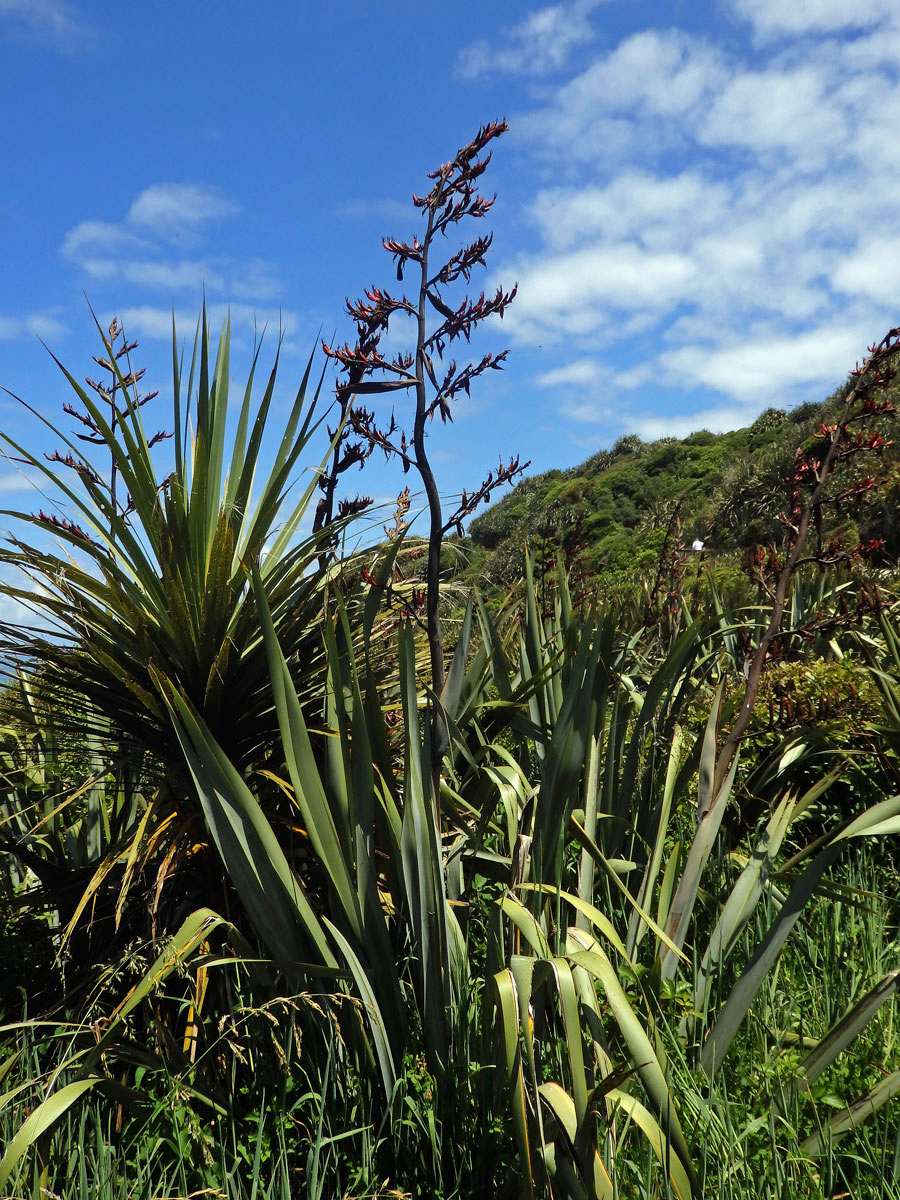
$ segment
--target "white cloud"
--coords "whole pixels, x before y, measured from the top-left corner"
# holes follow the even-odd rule
[[[36,487],[46,483],[45,479],[32,471],[27,472],[21,468],[0,471],[0,494],[9,494],[34,491]]]
[[[205,287],[219,292],[224,286],[223,277],[208,264],[201,261],[182,260],[168,263],[149,260],[138,260],[95,257],[86,257],[81,260],[80,267],[96,279],[116,279],[132,284],[171,293],[188,289],[199,291]]]
[[[865,237],[835,268],[831,276],[832,287],[841,292],[869,297],[877,301],[900,308],[900,236],[882,238]]]
[[[239,260],[220,253],[202,254],[207,227],[240,211],[239,206],[210,187],[193,183],[163,183],[148,186],[133,200],[124,219],[119,222],[91,219],[80,222],[66,234],[61,249],[63,256],[94,280],[120,284],[174,295],[189,291],[232,297],[241,302],[271,303],[281,287],[273,264],[259,259]],[[201,254],[186,257],[183,252],[187,247]],[[181,254],[173,254],[175,240],[180,243]]]
[[[605,156],[611,148],[618,153],[633,148],[628,138],[636,119],[652,120],[682,119],[702,109],[706,101],[728,81],[728,64],[719,50],[678,30],[648,30],[627,38],[612,53],[597,58],[589,67],[559,89],[548,106],[524,117],[516,124],[526,135],[537,139],[549,150],[555,146],[559,155],[594,158],[601,149]],[[653,146],[644,137],[641,147],[642,155]]]
[[[841,45],[841,53],[847,64],[852,70],[862,68],[869,70],[886,65],[895,69],[900,62],[900,28],[891,28],[883,24],[874,32],[859,36]]]
[[[616,426],[621,423],[622,411],[616,400],[617,394],[648,382],[647,370],[642,366],[625,372],[613,372],[608,365],[590,357],[584,357],[540,375],[534,380],[539,387],[568,389],[560,410],[572,420],[581,423],[611,423]]]
[[[577,402],[568,402],[563,405],[563,411],[567,417],[582,424],[609,423],[615,415],[607,403],[592,400]]]
[[[173,325],[173,309],[148,305],[129,306],[117,315],[128,337],[139,336],[143,338],[171,340]],[[174,315],[175,323],[179,338],[184,339],[192,336],[197,323],[197,312],[175,310]]]
[[[274,265],[261,259],[254,259],[244,262],[231,263],[228,268],[226,287],[229,295],[239,296],[254,301],[271,303],[282,292],[282,285]]]
[[[149,228],[155,232],[169,234],[233,215],[239,211],[238,206],[207,187],[189,183],[159,183],[146,188],[133,202],[128,213],[128,221],[133,225]]]
[[[727,219],[731,202],[731,189],[722,182],[708,179],[695,169],[667,177],[657,176],[646,170],[627,168],[606,185],[545,189],[539,193],[532,206],[531,214],[547,243],[555,249],[566,249],[601,235],[609,241],[638,238],[649,247],[672,247],[671,230],[676,227],[687,237],[689,231],[716,230]]]
[[[573,2],[550,5],[530,13],[520,23],[505,31],[501,44],[493,44],[487,40],[480,40],[464,49],[458,57],[457,72],[462,78],[471,79],[488,73],[543,74],[558,70],[564,66],[572,51],[592,40],[594,33],[589,17],[603,0],[573,0]]]
[[[296,334],[301,325],[301,318],[294,311],[260,308],[247,304],[237,303],[231,304],[216,303],[207,305],[207,316],[211,332],[217,335],[223,327],[226,319],[230,314],[233,337],[246,342],[265,334],[267,342],[276,346],[280,331],[287,339]],[[120,315],[123,326],[129,336],[172,341],[173,309],[149,305],[127,307]],[[197,311],[175,311],[175,323],[179,339],[191,340],[197,324]]]
[[[669,119],[683,117],[696,108],[723,80],[725,65],[719,52],[701,41],[676,30],[666,31],[648,30],[632,36],[570,86],[569,101],[575,100],[581,108],[597,100],[610,111],[630,112],[643,110],[647,115]]]
[[[688,287],[695,268],[689,259],[677,253],[653,253],[633,243],[625,242],[611,245],[600,244],[580,250],[519,262],[516,272],[519,288],[516,303],[507,316],[508,325],[518,336],[560,338],[572,333],[583,335],[606,328],[618,310],[632,310],[644,320],[670,306]]]
[[[898,29],[855,41],[838,42],[828,39],[805,45],[802,54],[781,44],[764,63],[746,61],[706,39],[677,30],[645,30],[628,38],[555,90],[542,105],[513,119],[516,130],[552,160],[572,171],[601,159],[608,165],[638,163],[644,168],[664,155],[701,158],[703,151],[790,154],[774,163],[779,172],[799,166],[821,168],[836,157],[869,165],[876,144],[883,155],[892,153],[893,139],[886,136],[896,115],[896,73],[900,60],[900,8],[898,4]]]
[[[14,340],[30,336],[46,340],[63,337],[69,330],[66,326],[53,312],[35,312],[21,316],[12,316],[0,314],[0,340]]]
[[[603,163],[608,171],[618,164],[644,170],[666,153],[682,153],[696,141],[696,128],[712,102],[731,77],[733,65],[716,47],[677,30],[647,30],[626,39],[611,53],[597,57],[586,69],[554,92],[543,106],[513,117],[513,128],[548,159],[556,172],[570,176]]]
[[[655,365],[649,362],[642,362],[633,367],[617,373],[614,378],[615,386],[621,390],[629,390],[641,387],[652,382],[656,376],[656,370]]]
[[[536,382],[541,387],[553,387],[570,385],[575,386],[584,386],[598,383],[603,378],[609,374],[597,361],[591,358],[582,358],[566,365],[541,374],[537,377]]]
[[[66,257],[76,260],[84,256],[101,252],[107,254],[114,251],[123,250],[146,249],[148,245],[147,241],[132,230],[110,222],[89,220],[80,223],[67,233],[63,241],[62,252]]]
[[[801,48],[784,39],[753,50],[676,30],[648,29],[605,51],[559,87],[545,89],[532,111],[513,121],[547,182],[526,208],[537,239],[531,251],[497,267],[497,278],[518,277],[520,294],[507,319],[519,342],[566,345],[566,363],[537,381],[592,385],[590,364],[602,350],[606,388],[645,390],[632,396],[644,431],[665,432],[650,412],[651,387],[665,387],[679,408],[678,428],[732,428],[753,419],[760,407],[819,397],[839,383],[864,349],[900,316],[900,248],[895,199],[900,189],[900,35],[889,29],[837,40],[834,31],[871,26],[888,12],[885,4],[857,5],[853,22],[845,19],[849,4],[799,3],[784,7],[760,2],[739,5],[761,28],[775,28],[777,13],[793,13],[791,29],[808,33]],[[599,409],[590,395],[578,398],[571,418],[589,421]]]
[[[896,0],[792,0],[791,4],[782,0],[731,0],[731,7],[736,14],[751,23],[756,33],[765,36],[833,33],[844,30],[867,29],[877,25],[889,25],[898,19]]]
[[[101,264],[115,264],[126,254],[136,263],[135,255],[158,253],[160,239],[167,241],[187,235],[195,236],[201,226],[223,219],[240,211],[238,206],[209,188],[194,184],[156,184],[143,190],[132,203],[124,222],[85,220],[66,233],[61,250],[65,257],[83,264],[91,264],[91,273],[97,276],[108,274],[110,269]]]
[[[793,336],[771,333],[716,347],[690,345],[666,352],[661,357],[661,366],[673,380],[693,386],[700,385],[735,397],[747,403],[783,403],[797,385],[815,383],[823,389],[831,389],[840,383],[854,363],[865,351],[868,331],[850,328],[840,322],[804,331]]]
[[[779,68],[738,74],[717,94],[698,131],[700,141],[708,145],[742,148],[759,153],[770,151],[779,153],[790,152],[797,166],[824,165],[837,150],[838,154],[846,145],[848,132],[847,121],[838,96],[830,95],[829,82],[824,71],[812,66],[802,66],[794,70]]]
[[[721,433],[744,427],[753,420],[756,412],[740,406],[721,406],[678,415],[640,414],[629,416],[628,429],[646,440],[653,440],[667,436],[683,438],[698,430],[706,430],[713,433]]]

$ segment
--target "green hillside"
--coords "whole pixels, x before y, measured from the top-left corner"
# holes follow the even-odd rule
[[[847,390],[843,387],[821,404],[804,404],[789,412],[769,407],[748,427],[720,435],[700,430],[681,440],[670,436],[648,443],[633,435],[622,436],[609,450],[600,450],[578,466],[546,472],[526,478],[505,497],[471,522],[467,533],[471,541],[470,572],[497,585],[510,584],[521,575],[524,544],[552,559],[561,551],[568,563],[607,581],[651,569],[657,561],[671,523],[672,535],[686,548],[699,537],[713,553],[737,551],[755,543],[779,543],[782,533],[779,517],[787,503],[787,478],[793,456],[836,412]],[[860,502],[830,533],[854,542],[860,537],[884,537],[884,554],[895,560],[900,550],[897,510],[900,505],[900,457],[890,445],[878,462],[887,485],[875,493],[878,499]]]

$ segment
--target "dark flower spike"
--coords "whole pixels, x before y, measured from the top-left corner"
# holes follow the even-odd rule
[[[90,465],[82,460],[78,459],[70,452],[63,456],[57,451],[44,455],[48,462],[55,462],[74,470],[80,475],[95,483],[100,483],[100,478]]]
[[[342,519],[354,516],[366,510],[372,506],[374,502],[373,497],[363,496],[358,496],[351,499],[343,499],[339,502],[338,509],[338,517]]]
[[[334,392],[342,429],[337,441],[355,437],[367,456],[377,449],[401,462],[405,473],[413,467],[421,478],[430,514],[425,596],[406,600],[412,616],[425,603],[424,627],[428,634],[433,692],[440,694],[444,679],[443,646],[438,616],[441,541],[450,528],[462,533],[464,519],[501,484],[509,482],[521,469],[516,458],[489,475],[475,492],[465,493],[455,513],[446,521],[425,444],[426,423],[439,413],[442,421],[452,420],[452,402],[486,371],[501,369],[508,351],[486,353],[479,361],[460,366],[442,361],[446,348],[457,340],[470,341],[475,328],[490,317],[503,315],[517,291],[498,289],[494,295],[451,299],[444,292],[459,279],[469,282],[475,268],[484,265],[493,237],[488,233],[457,249],[435,267],[431,257],[451,229],[467,218],[482,219],[491,211],[495,198],[482,195],[478,185],[492,158],[488,146],[508,129],[503,120],[481,125],[474,138],[429,176],[432,186],[426,195],[412,197],[426,227],[409,241],[386,236],[382,244],[395,263],[398,282],[410,273],[410,294],[395,296],[383,288],[370,287],[358,301],[347,303],[347,312],[356,324],[357,343],[333,347],[323,342],[324,353],[339,365],[341,373]],[[411,435],[398,429],[393,414],[388,428],[380,427],[370,412],[354,403],[358,396],[400,392],[416,396]],[[397,313],[415,319],[415,349],[388,359],[378,348],[379,339]],[[319,480],[324,495],[317,511],[316,528],[326,528],[332,518],[338,476],[352,460],[337,444],[330,469]],[[439,773],[448,734],[439,704],[431,709],[432,784],[435,801],[439,793]],[[394,537],[405,527],[405,507],[395,515]],[[438,322],[429,330],[429,321],[436,313]]]
[[[114,318],[109,327],[105,356],[93,355],[92,359],[103,370],[109,372],[110,379],[104,383],[85,376],[85,383],[99,398],[105,411],[106,423],[113,431],[159,395],[157,391],[141,395],[137,387],[145,374],[147,368],[133,368],[129,357],[139,343],[127,340],[117,318]],[[108,481],[102,481],[93,469],[78,461],[71,455],[63,456],[53,454],[46,457],[50,460],[72,468],[96,486],[102,486],[108,495],[112,513],[124,516],[133,511],[133,502],[127,495],[123,504],[117,496],[118,469],[113,461]],[[83,412],[70,403],[63,403],[63,411],[77,421],[87,431],[74,434],[79,440],[92,445],[107,446],[107,438],[90,412]],[[170,432],[158,431],[146,443],[149,449],[172,436]],[[118,364],[125,359],[124,369]]]
[[[40,522],[57,531],[65,533],[76,539],[89,543],[93,542],[91,538],[78,524],[40,510],[37,517]]]

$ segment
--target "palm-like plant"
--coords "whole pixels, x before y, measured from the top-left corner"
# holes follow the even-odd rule
[[[669,985],[660,964],[690,969],[665,928],[677,882],[691,869],[681,850],[711,785],[720,696],[705,728],[696,729],[691,703],[729,656],[696,625],[684,630],[661,662],[610,615],[592,619],[572,609],[563,581],[553,613],[542,617],[529,594],[524,619],[495,623],[477,601],[467,613],[442,699],[452,746],[437,814],[428,797],[429,754],[411,628],[399,630],[399,672],[389,693],[378,690],[365,652],[349,653],[356,638],[339,597],[322,631],[328,670],[313,722],[328,732],[322,745],[296,689],[257,573],[254,584],[279,726],[286,810],[276,819],[258,783],[238,769],[177,681],[153,670],[200,803],[204,831],[271,961],[270,972],[324,998],[340,1036],[325,1068],[355,1082],[367,1124],[384,1131],[378,1177],[408,1184],[410,1064],[424,1081],[435,1162],[427,1168],[429,1184],[489,1195],[519,1147],[519,1194],[608,1197],[628,1193],[621,1174],[653,1154],[667,1191],[683,1198],[700,1193],[700,1150],[708,1163],[729,1141],[718,1070],[809,897],[841,846],[896,829],[900,804],[891,801],[830,832],[826,848],[810,845],[806,870],[787,849],[786,832],[797,838],[813,794],[778,802],[714,920],[703,892],[718,883],[706,857],[682,942],[699,966],[685,985]],[[890,974],[848,1012],[801,1069],[813,1081],[894,993],[898,976]],[[740,932],[760,923],[767,897],[777,910],[724,1006],[709,982],[729,977],[740,954]],[[677,1019],[684,1014],[689,1052],[714,1074],[708,1094],[678,1068]],[[192,1019],[212,1038],[217,1017],[209,1001]],[[198,913],[185,954],[193,953],[212,916]],[[104,1083],[92,1050],[82,1066],[92,1087]],[[379,605],[376,585],[364,616],[363,647]],[[114,1019],[100,1047],[114,1061]],[[304,1062],[317,1053],[313,1029],[304,1041]],[[212,973],[233,960],[218,958],[195,968]],[[894,1075],[873,1101],[888,1102],[896,1082]],[[440,1163],[440,1143],[457,1150]]]
[[[317,427],[310,359],[267,469],[262,472],[278,367],[277,355],[259,402],[252,396],[259,349],[229,438],[229,323],[212,358],[205,309],[198,324],[186,385],[173,328],[174,469],[159,483],[157,436],[146,435],[136,373],[122,359],[114,323],[97,359],[113,376],[111,407],[62,370],[83,409],[103,466],[84,461],[79,445],[42,418],[65,450],[42,459],[4,435],[7,453],[44,478],[46,492],[63,497],[63,515],[6,511],[18,527],[10,546],[0,550],[0,565],[27,577],[25,583],[3,583],[2,592],[28,606],[41,619],[32,625],[0,625],[0,645],[39,679],[40,692],[54,706],[53,723],[78,738],[102,728],[108,764],[128,762],[145,775],[142,793],[132,795],[127,814],[88,862],[64,862],[58,885],[69,898],[59,910],[71,929],[89,902],[118,882],[117,926],[125,892],[151,864],[166,863],[156,889],[188,857],[207,846],[200,812],[157,679],[173,682],[229,752],[241,773],[262,766],[277,731],[268,667],[249,573],[252,566],[264,581],[273,622],[303,697],[324,689],[324,649],[319,627],[328,575],[317,565],[321,536],[302,536],[301,527],[318,475],[298,486],[299,462]],[[19,815],[4,839],[27,856],[48,853],[43,840],[30,838]],[[83,791],[75,788],[74,801],[83,804]]]
[[[608,613],[592,620],[572,611],[563,580],[551,614],[540,615],[527,569],[525,619],[505,640],[483,619],[483,647],[471,659],[453,721],[457,797],[482,801],[484,819],[470,824],[470,866],[507,884],[495,925],[493,990],[504,1065],[525,1178],[549,1174],[562,1195],[613,1195],[620,1119],[632,1120],[666,1164],[674,1194],[687,1195],[698,1187],[692,1156],[702,1147],[686,1135],[679,1118],[701,1119],[707,1149],[727,1141],[722,1116],[672,1076],[660,1051],[666,1026],[680,1055],[679,1035],[706,1073],[714,1076],[739,1040],[740,1026],[761,995],[809,901],[820,893],[829,868],[855,843],[897,832],[900,799],[873,804],[851,820],[825,810],[826,833],[803,822],[846,765],[839,752],[812,787],[796,788],[794,767],[815,748],[811,736],[788,736],[756,773],[772,805],[726,891],[720,879],[720,829],[703,820],[711,799],[723,695],[732,711],[743,699],[743,675],[731,662],[726,642],[736,625],[684,627],[662,659]],[[897,978],[892,972],[844,1016],[802,1068],[798,1089],[832,1063],[893,993]],[[743,935],[767,900],[775,907],[744,965],[735,966]],[[838,1134],[891,1098],[900,1085],[892,1073],[889,1083],[834,1130]],[[716,674],[720,677],[706,727],[696,728],[696,704],[711,697]],[[736,781],[734,763],[718,797],[723,810]],[[719,997],[712,986],[735,972],[737,981]],[[687,896],[678,925],[671,918],[677,898]],[[817,1155],[824,1141],[811,1138],[805,1150]],[[479,692],[478,675],[492,680],[491,689]]]
[[[27,575],[31,586],[5,583],[2,591],[39,612],[51,633],[5,623],[0,629],[3,647],[36,663],[44,680],[81,696],[113,720],[122,731],[165,761],[174,758],[170,722],[151,675],[154,668],[175,679],[238,761],[245,765],[261,750],[274,726],[266,667],[248,569],[255,562],[265,583],[281,642],[289,658],[304,660],[305,677],[321,643],[312,633],[320,616],[322,575],[308,570],[315,557],[316,539],[298,536],[316,477],[297,495],[297,465],[316,427],[308,365],[267,475],[258,481],[278,367],[277,356],[259,404],[252,402],[257,350],[230,446],[227,440],[230,329],[227,323],[212,361],[205,309],[197,333],[185,394],[182,366],[173,332],[174,470],[162,481],[144,426],[134,373],[124,375],[111,337],[102,332],[105,365],[113,371],[123,399],[114,418],[62,367],[112,464],[113,487],[103,479],[104,469],[84,460],[79,446],[41,417],[67,451],[45,461],[3,435],[8,454],[29,465],[66,504],[67,516],[4,511],[4,516],[45,534],[36,544],[18,532],[0,562]],[[120,504],[115,485],[127,492],[127,505]]]

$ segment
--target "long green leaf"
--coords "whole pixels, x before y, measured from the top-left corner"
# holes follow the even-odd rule
[[[621,1110],[628,1115],[643,1132],[660,1162],[666,1170],[679,1200],[688,1200],[696,1193],[692,1188],[691,1175],[677,1154],[670,1150],[669,1140],[657,1120],[636,1098],[618,1089],[612,1089],[609,1093],[610,1097]]]
[[[887,975],[845,1014],[804,1060],[801,1067],[803,1083],[810,1085],[827,1069],[873,1018],[885,1002],[900,989],[900,970],[894,970]]]
[[[0,1189],[4,1188],[15,1166],[39,1137],[53,1126],[85,1092],[104,1081],[102,1076],[92,1076],[67,1085],[46,1097],[41,1103],[25,1120],[11,1140],[0,1160]]]
[[[750,1009],[765,978],[780,954],[784,944],[810,898],[815,892],[822,877],[840,853],[841,846],[832,844],[819,853],[805,869],[793,887],[788,897],[744,971],[734,986],[725,1004],[707,1037],[701,1053],[701,1065],[709,1076],[713,1076],[720,1066],[740,1026]]]
[[[735,778],[739,755],[735,754],[728,774],[720,790],[700,819],[681,878],[669,908],[665,933],[679,951],[683,948],[704,869],[717,837]],[[667,941],[660,954],[662,979],[673,979],[678,970],[679,958],[670,948]]]
[[[569,957],[572,962],[582,967],[599,981],[605,992],[613,1018],[633,1059],[635,1067],[660,1122],[689,1175],[693,1188],[699,1190],[688,1146],[675,1109],[674,1099],[655,1051],[642,1024],[630,1003],[609,960],[597,941],[588,948],[570,953]],[[584,937],[580,931],[572,930],[570,936],[578,942]]]
[[[719,970],[732,951],[741,932],[749,920],[762,893],[764,884],[773,867],[773,863],[795,814],[796,804],[792,797],[786,796],[778,806],[754,848],[749,861],[726,900],[698,969],[694,992],[694,1009],[700,1013],[704,1010],[715,971]]]
[[[506,1089],[511,1104],[513,1125],[518,1146],[521,1170],[519,1193],[523,1200],[533,1200],[535,1192],[530,1138],[528,1128],[523,1074],[519,1042],[519,1023],[516,986],[511,971],[507,968],[492,977],[493,998],[499,1013],[499,1029],[502,1051],[501,1061]]]
[[[257,930],[276,958],[286,962],[306,960],[311,943],[324,966],[334,968],[338,965],[326,935],[259,804],[226,755],[210,735],[202,719],[169,681],[157,674],[156,681],[167,704],[210,831],[224,864]]]
[[[839,1140],[847,1133],[857,1128],[872,1115],[891,1100],[900,1094],[900,1070],[895,1070],[883,1078],[865,1093],[854,1101],[844,1110],[832,1117],[825,1129],[810,1136],[801,1145],[802,1152],[816,1158],[824,1153],[828,1146]]]
[[[363,942],[363,921],[352,869],[349,829],[346,822],[346,814],[329,804],[313,750],[299,698],[278,641],[259,573],[254,570],[252,576],[269,663],[276,710],[282,737],[282,746],[297,802],[303,814],[310,840],[325,870],[326,878],[357,945]],[[343,818],[339,830],[337,817]]]

